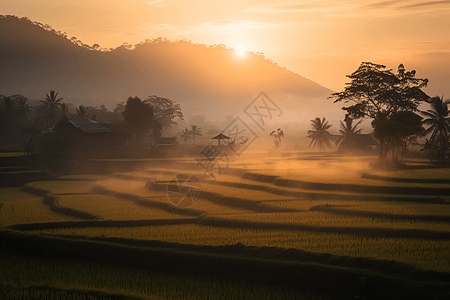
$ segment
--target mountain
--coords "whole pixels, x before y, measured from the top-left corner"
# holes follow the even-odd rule
[[[109,51],[99,51],[75,41],[71,41],[62,33],[26,18],[19,18],[12,16],[0,16],[0,95],[21,94],[32,99],[43,99],[50,90],[56,90],[64,100],[75,104],[94,105],[104,104],[109,108],[131,96],[139,96],[142,100],[151,94],[171,99],[180,104],[185,117],[196,115],[206,115],[208,119],[221,118],[226,115],[238,115],[262,91],[269,95],[283,110],[286,121],[297,122],[299,117],[308,121],[318,116],[326,116],[340,113],[340,107],[327,98],[333,92],[316,83],[277,65],[259,54],[249,52],[243,57],[236,56],[236,51],[223,46],[207,46],[184,41],[171,42],[164,39],[157,39],[141,43],[131,48],[124,45]]]

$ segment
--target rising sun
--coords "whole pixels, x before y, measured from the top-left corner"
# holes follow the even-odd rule
[[[241,57],[245,55],[246,51],[246,50],[243,46],[239,45],[235,47],[234,48],[236,52],[236,56],[237,55]]]

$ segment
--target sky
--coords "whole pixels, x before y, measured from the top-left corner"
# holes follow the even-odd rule
[[[183,39],[202,44],[224,44],[230,47],[265,53],[266,57],[284,67],[335,91],[341,91],[349,80],[345,76],[356,70],[361,62],[366,61],[385,65],[394,71],[400,63],[404,63],[407,70],[416,69],[418,77],[429,77],[432,92],[450,96],[450,88],[446,88],[450,71],[450,62],[442,62],[443,57],[450,58],[450,0],[425,1],[419,0],[379,0],[340,1],[323,0],[291,1],[239,0],[218,1],[208,0],[192,0],[188,1],[174,0],[79,0],[75,1],[55,0],[3,0],[0,4],[0,14],[27,17],[32,20],[51,25],[54,29],[66,32],[69,37],[75,36],[86,44],[115,48],[126,42],[133,45],[145,40],[161,37],[174,41]]]

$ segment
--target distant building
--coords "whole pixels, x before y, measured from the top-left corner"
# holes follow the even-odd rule
[[[161,137],[157,139],[156,142],[155,146],[158,147],[172,147],[178,145],[178,143],[176,139],[176,137]]]
[[[130,141],[135,134],[134,130],[126,124],[101,124],[84,116],[82,117],[74,116],[76,117],[64,116],[51,131],[55,133],[56,146],[58,150],[62,152],[75,151],[88,151],[105,150],[114,151],[124,149],[130,142]]]
[[[349,154],[371,154],[375,153],[376,148],[380,145],[378,143],[370,134],[352,134],[345,137],[340,143],[338,148],[338,152]]]

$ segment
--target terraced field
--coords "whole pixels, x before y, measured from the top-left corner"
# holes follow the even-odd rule
[[[78,239],[97,238],[106,243],[120,243],[125,239],[134,243],[157,241],[187,245],[219,247],[238,244],[244,247],[279,247],[275,249],[294,249],[312,254],[331,255],[344,264],[349,258],[375,261],[369,268],[395,261],[419,274],[422,270],[437,272],[435,276],[445,278],[450,275],[450,203],[448,193],[449,185],[438,180],[450,179],[450,169],[425,169],[384,173],[376,172],[370,173],[362,160],[345,161],[332,157],[324,161],[314,159],[299,161],[293,155],[289,161],[276,159],[262,161],[257,159],[236,161],[236,167],[213,180],[195,169],[169,168],[152,168],[142,171],[115,173],[108,177],[94,175],[65,177],[58,180],[26,183],[21,189],[3,188],[0,213],[1,226],[35,235],[64,236]],[[195,195],[189,182],[173,182],[174,174],[185,174],[186,179],[193,173],[200,179],[201,187],[197,186]],[[427,183],[393,179],[429,179]],[[241,169],[245,166],[253,166],[247,170]],[[357,185],[370,188],[353,188]],[[178,165],[188,165],[186,160]]]

